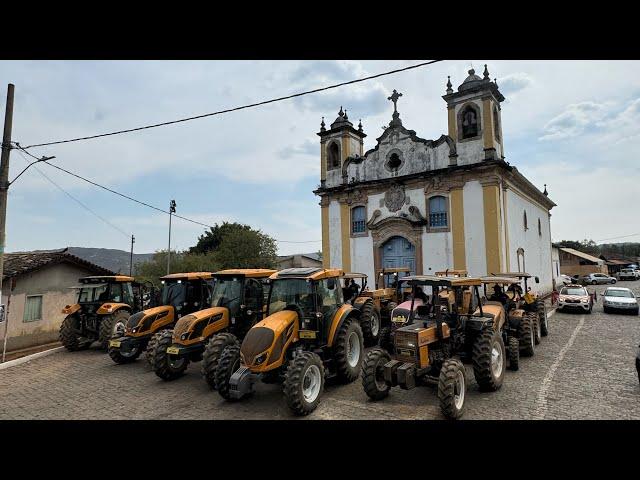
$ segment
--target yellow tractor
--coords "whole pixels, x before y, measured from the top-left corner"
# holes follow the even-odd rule
[[[542,336],[547,336],[549,332],[548,327],[548,322],[545,303],[532,289],[528,284],[529,279],[533,278],[536,285],[540,282],[539,277],[523,272],[507,272],[495,274],[501,277],[516,278],[519,284],[511,286],[508,293],[512,295],[519,295],[518,306],[528,312],[536,314],[536,320],[534,328],[535,344],[539,344]]]
[[[155,334],[166,329],[171,329],[179,318],[199,310],[210,304],[212,287],[212,272],[195,272],[193,273],[177,273],[164,276],[160,278],[162,285],[162,293],[161,306],[150,308],[130,316],[128,320],[124,331],[110,340],[108,352],[113,361],[119,364],[130,363],[134,361],[144,352],[148,363],[153,366],[153,357],[155,343],[158,338]]]
[[[479,278],[427,275],[407,277],[403,279],[411,288],[411,305],[407,307],[408,316],[404,324],[396,330],[391,353],[380,347],[370,349],[365,358],[362,369],[362,382],[365,393],[373,400],[380,400],[386,397],[392,387],[399,386],[404,389],[411,389],[418,385],[437,385],[441,411],[446,418],[453,419],[459,418],[463,415],[467,381],[463,362],[472,362],[475,379],[482,391],[496,391],[502,386],[506,367],[503,334],[505,315],[502,305],[482,305],[478,287],[482,284]],[[431,296],[425,303],[422,288],[431,288]]]
[[[262,380],[267,382],[282,381],[284,396],[289,407],[296,415],[308,415],[317,407],[324,389],[325,378],[335,377],[344,382],[351,382],[359,377],[364,348],[362,331],[360,324],[361,312],[343,301],[343,292],[338,281],[344,274],[341,269],[289,268],[272,275],[266,317],[250,329],[240,347],[232,345],[225,348],[220,358],[216,373],[216,388],[221,396],[228,400],[237,400],[251,393],[256,382]]]
[[[203,309],[184,316],[177,321],[174,328],[161,331],[155,343],[152,368],[158,376],[164,380],[172,380],[182,375],[191,361],[202,361],[202,373],[209,385],[214,388],[215,372],[221,351],[228,345],[237,345],[251,327],[262,318],[268,292],[268,278],[277,270],[261,269],[236,269],[219,271],[213,274],[214,284],[211,303]]]
[[[76,304],[64,306],[62,313],[67,315],[60,326],[60,341],[67,350],[74,351],[84,348],[88,348],[94,341],[100,342],[101,348],[106,349],[110,338],[115,334],[124,332],[125,325],[131,313],[136,311],[137,304],[133,289],[134,280],[131,276],[90,276],[79,279],[80,285],[71,288],[78,289],[78,299]]]

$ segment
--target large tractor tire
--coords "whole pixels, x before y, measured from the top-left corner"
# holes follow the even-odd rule
[[[333,358],[336,366],[336,372],[338,377],[342,382],[347,383],[353,382],[360,376],[364,347],[363,335],[362,330],[358,321],[346,318],[338,331],[335,338]]]
[[[527,314],[523,315],[520,325],[519,332],[519,336],[521,351],[523,355],[529,357],[534,355],[535,341],[534,325],[535,319],[533,315]]]
[[[153,346],[152,361],[152,368],[157,376],[166,381],[174,380],[183,375],[189,364],[189,358],[183,357],[176,359],[174,355],[167,353],[167,348],[171,346],[173,342],[173,330],[165,330],[157,334],[156,340]]]
[[[106,315],[100,320],[99,335],[98,340],[100,344],[100,348],[104,350],[108,349],[109,340],[116,335],[124,335],[126,324],[130,314],[127,310],[119,310],[111,315]]]
[[[206,345],[205,350],[203,354],[201,368],[201,373],[204,378],[211,389],[216,389],[216,370],[223,350],[228,346],[241,346],[238,340],[232,333],[224,332],[213,336]]]
[[[391,330],[390,326],[386,326],[381,329],[379,337],[378,345],[389,353],[393,353],[393,343],[391,339]]]
[[[513,371],[518,371],[519,367],[520,347],[520,342],[518,338],[514,336],[508,336],[508,349],[509,365],[509,369]]]
[[[239,369],[241,365],[240,352],[240,347],[237,345],[230,345],[224,349],[220,356],[218,364],[215,370],[215,387],[218,392],[225,400],[231,401],[236,400],[230,396],[229,389],[230,391],[229,381],[234,372]]]
[[[548,321],[547,317],[546,306],[543,301],[538,300],[537,305],[537,309],[541,327],[541,336],[548,336],[549,331],[548,328]],[[591,309],[589,312],[590,313]]]
[[[82,347],[79,336],[74,332],[77,328],[79,320],[76,315],[69,315],[62,322],[59,333],[59,338],[63,346],[69,351],[76,351],[81,349]]]
[[[371,299],[369,299],[364,304],[361,311],[361,325],[365,346],[369,347],[377,344],[380,332],[381,324],[381,318],[380,313]]]
[[[541,322],[537,312],[532,312],[532,317],[534,324],[534,337],[535,345],[541,344],[540,343],[542,334],[541,329]]]
[[[380,400],[388,396],[391,387],[384,382],[384,365],[391,360],[390,354],[381,348],[377,347],[370,350],[365,357],[362,368],[362,382],[365,392],[370,399],[375,400]]]
[[[283,384],[283,391],[289,408],[297,415],[303,416],[311,413],[317,408],[324,389],[324,367],[321,359],[317,354],[310,352],[302,352],[289,362],[285,376],[285,380]]]
[[[472,353],[472,361],[475,378],[479,386],[481,391],[497,391],[502,385],[506,369],[506,351],[500,332],[487,329],[479,334],[474,343]]]
[[[440,373],[438,385],[438,396],[441,410],[444,416],[448,419],[458,419],[463,415],[466,392],[466,373],[464,365],[458,359],[448,359],[443,364]]]
[[[152,335],[147,344],[145,351],[145,357],[147,364],[150,368],[153,368],[154,362],[154,357],[158,340],[160,336],[164,331],[168,331],[172,333],[174,331],[171,329],[165,329],[167,330],[162,330]]]
[[[136,346],[134,349],[129,352],[125,352],[120,349],[112,348],[108,348],[108,353],[110,357],[115,363],[120,364],[125,364],[134,362],[138,358],[142,352],[142,348],[140,346]]]

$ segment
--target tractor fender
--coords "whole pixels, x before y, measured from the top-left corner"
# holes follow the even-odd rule
[[[131,312],[131,306],[127,304],[123,303],[103,303],[99,308],[96,313],[101,315],[108,314],[112,314],[120,310],[125,309],[129,312]]]
[[[157,331],[166,326],[174,323],[175,314],[172,306],[165,305],[147,309],[141,312],[131,315],[127,323],[127,331],[126,335],[135,337],[148,335]],[[136,332],[131,331],[136,327]]]
[[[365,304],[369,302],[374,303],[372,297],[361,296],[356,298],[353,302],[352,307],[360,311],[364,308]]]
[[[279,367],[284,363],[288,347],[299,339],[299,321],[297,312],[290,310],[282,310],[271,315],[256,324],[247,332],[240,348],[242,364],[250,368],[252,372],[257,373],[269,371]],[[257,362],[264,353],[268,355],[259,363]]]
[[[498,331],[502,329],[506,321],[506,317],[504,307],[500,304],[486,303],[483,307],[483,313],[492,315],[493,318],[494,330]]]
[[[61,313],[65,314],[66,315],[70,315],[75,313],[81,309],[79,308],[81,308],[79,304],[75,304],[71,305],[67,305],[62,309]]]
[[[173,342],[185,345],[196,343],[217,333],[229,327],[229,310],[224,307],[212,307],[206,309],[200,310],[184,316],[177,320],[173,329]],[[189,338],[195,329],[199,329],[199,335],[195,338],[181,340],[181,336],[188,332]]]
[[[509,319],[508,317],[510,327],[514,329],[518,329],[522,320],[522,319],[526,312],[522,309],[514,309],[509,312]]]
[[[361,311],[348,304],[344,304],[338,309],[334,315],[329,331],[327,338],[327,346],[332,347],[337,332],[346,320],[351,318],[355,318],[359,320],[361,316]]]

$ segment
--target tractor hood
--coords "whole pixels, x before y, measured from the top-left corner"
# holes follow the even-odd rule
[[[295,311],[283,310],[273,314],[258,323],[250,329],[241,345],[241,357],[244,365],[250,367],[252,371],[262,371],[278,367],[282,364],[285,348],[290,343],[297,340],[298,334],[298,315]]]
[[[130,316],[127,322],[125,333],[137,335],[148,331],[155,320],[170,317],[172,320],[174,316],[174,308],[171,306],[160,306],[145,310]]]
[[[187,345],[201,341],[209,337],[215,333],[229,326],[229,310],[224,307],[211,307],[187,315],[179,319],[176,323],[173,332],[173,342],[185,345]]]

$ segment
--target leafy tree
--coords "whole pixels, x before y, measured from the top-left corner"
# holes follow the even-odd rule
[[[199,236],[197,244],[189,249],[190,253],[204,253],[217,250],[220,246],[225,235],[235,232],[241,232],[243,233],[255,231],[248,225],[241,224],[237,223],[223,222],[222,225],[215,224],[210,230]]]
[[[218,262],[214,254],[210,253],[206,254],[197,254],[186,252],[181,252],[171,251],[171,263],[170,267],[171,273],[204,271],[214,272],[220,269]],[[135,265],[135,276],[137,281],[149,281],[156,285],[160,285],[159,277],[166,275],[167,261],[167,252],[165,249],[155,252],[152,260],[144,263],[139,263]]]
[[[275,268],[277,259],[277,248],[275,240],[262,232],[251,229],[247,230],[243,229],[229,230],[223,234],[219,245],[213,254],[222,269],[229,268]]]

